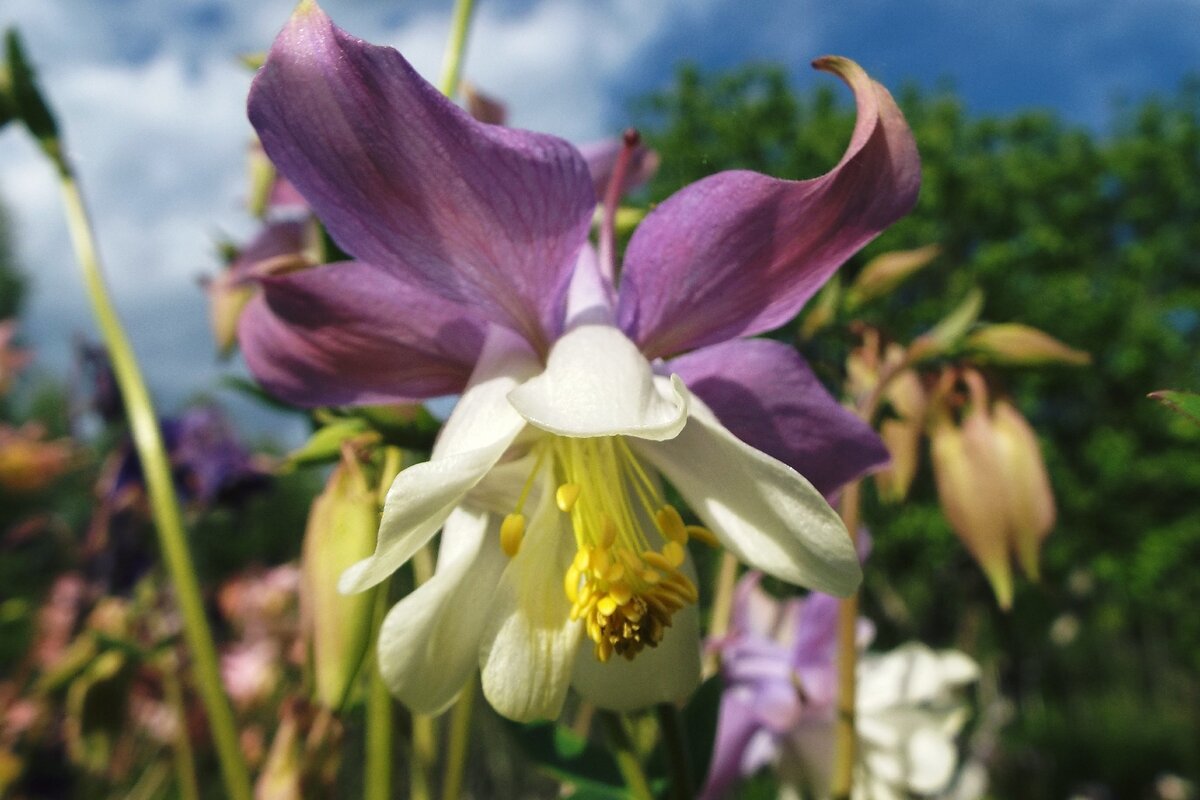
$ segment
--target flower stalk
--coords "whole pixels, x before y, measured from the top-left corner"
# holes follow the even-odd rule
[[[444,56],[441,75],[439,81],[439,90],[448,97],[453,98],[457,93],[460,80],[462,64],[466,46],[467,35],[475,4],[473,0],[456,0],[451,26],[450,36]]]
[[[853,770],[856,758],[856,690],[858,649],[857,644],[857,625],[859,605],[859,591],[838,602],[838,654],[837,659],[838,681],[837,710],[835,729],[835,758],[831,784],[831,794],[834,800],[849,800],[852,794]],[[861,481],[855,481],[845,488],[842,499],[841,512],[852,542],[857,550],[860,509]]]
[[[393,750],[393,701],[377,665],[369,669],[369,682],[366,706],[366,739],[364,773],[364,800],[388,800],[392,796]],[[376,589],[373,629],[377,631],[389,605],[388,583]]]
[[[653,800],[653,795],[641,763],[621,717],[614,712],[601,710],[597,715],[604,729],[619,771],[624,779],[630,795],[637,800]]]
[[[87,209],[71,166],[61,153],[56,161],[69,231],[97,323],[111,359],[114,373],[127,411],[131,432],[142,468],[161,550],[183,620],[184,635],[192,661],[194,678],[207,713],[227,796],[236,800],[251,800],[250,776],[241,754],[233,713],[221,684],[215,646],[202,601],[198,580],[187,546],[180,508],[154,407],[129,340],[108,293]]]
[[[441,794],[442,800],[458,800],[461,796],[461,789],[463,784],[475,696],[477,692],[477,682],[473,680],[466,684],[454,706],[451,719],[444,775]]]

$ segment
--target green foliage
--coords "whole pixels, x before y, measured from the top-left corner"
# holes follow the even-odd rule
[[[1180,716],[1155,717],[1161,698],[1148,691],[1165,671],[1194,675],[1200,668],[1200,585],[1193,566],[1200,561],[1200,461],[1196,434],[1145,395],[1161,387],[1200,388],[1200,81],[1189,80],[1175,94],[1116,109],[1112,126],[1102,135],[1070,126],[1047,112],[1027,112],[1001,118],[970,116],[953,94],[907,90],[898,94],[923,156],[923,186],[918,208],[842,269],[848,279],[879,252],[938,244],[943,254],[885,300],[863,311],[864,318],[905,342],[927,330],[973,288],[984,291],[983,321],[1028,324],[1094,356],[1091,367],[996,371],[1042,438],[1059,506],[1059,524],[1045,545],[1044,587],[1019,586],[1016,608],[1007,618],[992,607],[983,581],[942,520],[926,475],[906,507],[867,507],[876,550],[867,579],[867,606],[879,621],[884,644],[914,636],[995,656],[1002,667],[1003,689],[1020,705],[1012,753],[1045,746],[1041,760],[1006,763],[996,796],[1060,797],[1093,780],[1110,780],[1119,797],[1144,794],[1159,769],[1200,773],[1194,737],[1179,742]],[[635,110],[647,141],[661,152],[664,166],[649,191],[659,201],[686,183],[723,169],[746,168],[790,178],[813,177],[837,164],[853,124],[853,106],[834,80],[815,76],[815,89],[795,94],[779,68],[759,66],[710,77],[685,67],[671,89],[640,101]],[[1088,661],[1046,647],[1047,631],[1065,603],[1074,602]],[[837,386],[846,345],[820,333],[804,348],[818,373]],[[1112,654],[1146,651],[1158,653],[1156,664],[1130,657],[1088,681],[1043,682],[1048,673],[1092,672]],[[1088,598],[1077,601],[1063,590],[1070,580],[1090,585]],[[1147,750],[1176,741],[1165,760],[1148,757]],[[1135,730],[1147,747],[1128,751],[1128,732]],[[1195,678],[1182,681],[1181,693],[1195,698]],[[794,324],[774,335],[793,340]]]

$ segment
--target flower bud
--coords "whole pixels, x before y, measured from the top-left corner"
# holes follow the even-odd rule
[[[870,260],[859,273],[847,293],[846,300],[846,308],[851,311],[868,302],[891,292],[905,280],[930,263],[942,251],[938,245],[928,245],[923,247],[911,250],[886,252]]]
[[[74,449],[70,440],[43,441],[44,430],[36,424],[28,424],[18,429],[0,425],[0,490],[17,493],[32,493],[45,489],[70,468],[74,455]]]
[[[931,432],[931,451],[939,498],[947,518],[989,578],[1002,609],[1011,606],[1012,582],[1009,553],[1014,553],[1024,573],[1032,580],[1037,580],[1040,545],[1055,523],[1055,506],[1049,479],[1033,429],[1008,400],[989,401],[982,376],[972,369],[962,374],[970,393],[970,406],[959,425],[955,425],[942,397]]]
[[[330,709],[339,709],[346,700],[368,644],[374,596],[371,592],[349,595],[338,593],[337,583],[344,570],[373,553],[379,521],[376,494],[368,484],[356,458],[347,452],[331,474],[324,491],[313,501],[302,550],[302,619],[311,639],[316,699]]]
[[[983,408],[973,408],[957,427],[947,415],[940,416],[930,431],[932,464],[939,498],[945,516],[988,578],[1001,608],[1011,608],[1013,589],[1008,550],[1009,530],[1004,493],[1000,490],[1002,474],[989,419]]]
[[[1002,400],[995,403],[992,410],[993,430],[1004,475],[1009,515],[1017,558],[1026,576],[1036,581],[1039,575],[1038,560],[1041,542],[1049,533],[1055,523],[1056,507],[1047,471],[1035,433],[1023,416],[1007,401]]]
[[[998,364],[1032,366],[1051,364],[1084,365],[1090,363],[1090,354],[1073,348],[1035,328],[1017,323],[986,325],[967,337],[965,344],[983,360]]]
[[[953,351],[959,346],[969,330],[975,323],[982,309],[984,298],[982,292],[977,288],[971,290],[961,303],[931,329],[915,339],[910,347],[910,359],[915,363],[944,355]]]

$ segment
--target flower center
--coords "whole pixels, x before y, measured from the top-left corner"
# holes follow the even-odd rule
[[[677,610],[699,598],[695,584],[679,570],[686,557],[685,545],[690,537],[715,546],[716,538],[705,527],[685,525],[677,509],[664,501],[660,488],[637,459],[622,436],[589,438],[553,437],[542,446],[548,448],[539,457],[527,489],[547,452],[552,455],[557,486],[555,498],[560,512],[569,514],[578,552],[563,578],[564,591],[572,604],[571,620],[583,620],[597,659],[604,663],[615,653],[631,660],[646,647],[656,647]],[[508,515],[501,526],[501,545],[509,556],[517,554],[524,531],[523,503],[528,491],[524,492],[515,513]],[[655,550],[645,532],[650,527],[656,528],[664,543]]]

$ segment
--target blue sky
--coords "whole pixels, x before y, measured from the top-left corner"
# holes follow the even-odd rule
[[[509,102],[513,123],[586,141],[623,128],[629,99],[669,84],[676,65],[686,59],[715,70],[766,59],[786,64],[800,87],[821,79],[807,67],[813,57],[831,52],[856,58],[878,79],[895,89],[910,79],[927,86],[949,78],[973,112],[1003,112],[1037,106],[1101,131],[1114,99],[1172,91],[1187,72],[1200,74],[1200,0],[1002,0],[988,4],[964,0],[793,0],[481,0],[468,54],[467,74],[476,84]],[[217,376],[237,367],[217,364],[208,338],[205,300],[196,286],[196,276],[215,270],[214,241],[219,234],[246,236],[254,226],[242,211],[244,150],[250,131],[243,116],[249,74],[234,61],[237,54],[265,49],[290,12],[291,0],[4,0],[0,23],[18,25],[59,109],[93,207],[116,299],[155,390],[168,408],[214,385]],[[13,215],[20,262],[35,278],[24,328],[44,367],[65,374],[72,334],[93,330],[67,242],[52,175],[18,131],[0,133],[0,192]],[[326,0],[324,7],[343,27],[366,39],[399,47],[427,77],[437,73],[452,0],[392,2]]]

